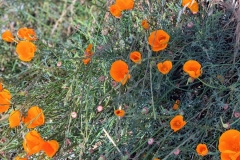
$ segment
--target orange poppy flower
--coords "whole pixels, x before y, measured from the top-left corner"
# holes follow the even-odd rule
[[[114,113],[116,116],[123,117],[125,116],[125,111],[120,109],[116,110],[115,109]]]
[[[11,112],[8,121],[9,119],[9,124],[10,128],[12,128],[16,127],[20,125],[21,118],[21,114],[20,111],[16,110]]]
[[[7,30],[3,32],[2,35],[2,39],[7,42],[13,42],[14,40],[14,38],[10,30]]]
[[[125,10],[129,10],[133,9],[134,5],[134,0],[116,0],[116,6],[117,4],[120,9],[120,11]]]
[[[168,74],[169,72],[172,68],[172,62],[167,60],[168,61],[164,61],[162,64],[162,62],[157,64],[157,65],[159,72],[161,72],[163,74]]]
[[[111,14],[117,18],[120,18],[122,14],[121,11],[120,7],[116,4],[114,4],[110,6],[109,10]]]
[[[40,126],[44,124],[44,115],[42,109],[41,110],[38,106],[34,106],[32,107],[28,110],[28,114],[27,117],[22,119],[22,120],[27,126],[27,128],[34,128],[38,126]]]
[[[194,78],[198,78],[201,74],[201,64],[198,62],[194,60],[188,60],[183,66],[183,70],[187,73],[188,73],[190,77],[196,79]]]
[[[46,154],[48,157],[53,157],[58,150],[59,149],[59,145],[57,141],[53,140],[49,140],[51,141],[45,141],[42,147],[42,149]]]
[[[18,156],[13,159],[15,160],[29,160],[26,158],[22,158]]]
[[[1,92],[0,90],[0,113],[2,113],[8,110],[10,106],[11,95],[9,91],[5,89],[4,88]]]
[[[220,136],[219,141],[218,148],[221,153],[221,159],[224,160],[239,160],[240,158],[240,131],[232,129],[226,131]]]
[[[30,155],[40,152],[44,143],[44,140],[43,140],[38,132],[34,130],[33,130],[29,132],[25,135],[23,142],[23,147],[25,151],[28,155]]]
[[[186,6],[187,4],[187,8],[189,8],[193,14],[196,14],[199,10],[199,8],[198,3],[194,0],[182,0],[182,6]]]
[[[208,149],[206,144],[198,144],[196,148],[196,152],[199,154],[197,155],[204,156],[208,154]]]
[[[173,110],[177,110],[178,109],[180,104],[180,100],[176,100],[175,103],[172,108]]]
[[[134,63],[141,64],[142,57],[140,52],[136,51],[130,53],[130,58]]]
[[[119,60],[115,61],[111,66],[110,71],[110,76],[117,82],[121,82],[123,86],[127,81],[129,78],[130,80],[130,75],[129,73],[128,66],[125,62],[121,60]]]
[[[17,44],[16,49],[16,51],[20,60],[28,62],[29,61],[31,61],[34,56],[34,54],[36,51],[36,47],[33,43],[26,41],[21,41]]]
[[[157,30],[157,31],[152,32],[148,38],[148,42],[152,49],[152,50],[157,52],[158,51],[165,49],[167,47],[170,37],[165,31],[161,30]]]
[[[37,37],[35,31],[33,29],[29,29],[25,27],[24,28],[20,28],[17,33],[18,37],[22,39],[31,41],[36,40],[37,40]]]
[[[170,122],[171,129],[175,130],[173,131],[175,132],[179,130],[185,126],[186,122],[186,121],[183,120],[183,116],[182,115],[178,115],[174,117]]]
[[[147,20],[142,20],[142,27],[147,30],[150,28],[149,24]]]
[[[92,44],[89,44],[84,53],[84,59],[82,60],[85,65],[89,63],[93,54],[94,54],[92,51]]]

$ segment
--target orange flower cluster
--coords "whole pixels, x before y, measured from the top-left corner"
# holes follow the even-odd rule
[[[199,9],[198,3],[194,0],[182,0],[182,6],[184,6],[185,8],[185,6],[190,9],[190,11],[194,14],[198,13]]]
[[[220,136],[219,141],[218,148],[221,153],[221,160],[239,160],[240,158],[240,131],[233,129],[231,129],[226,131]]]
[[[134,0],[116,0],[116,3],[110,6],[109,10],[111,14],[117,18],[120,18],[122,14],[122,11],[126,10],[130,10],[133,9],[134,5]]]
[[[28,128],[34,128],[40,126],[44,124],[44,115],[42,109],[41,109],[37,106],[33,106],[28,110],[28,114],[26,118],[22,117],[23,124],[24,123],[27,127]],[[9,122],[10,128],[13,128],[19,126],[21,121],[21,115],[20,111],[16,110],[17,111],[12,111],[9,117]]]
[[[142,57],[140,52],[136,51],[130,53],[130,58],[134,63],[141,64]]]
[[[32,130],[25,135],[23,143],[23,147],[25,151],[29,156],[37,153],[43,150],[48,157],[53,157],[58,150],[59,149],[59,145],[57,141],[53,140],[48,141],[44,141],[41,136],[37,131],[33,130]]]
[[[90,61],[94,53],[92,51],[92,44],[89,44],[84,53],[84,57],[83,60],[82,60],[85,65],[87,65]]]
[[[208,154],[208,149],[206,144],[198,144],[196,148],[196,152],[199,154],[197,155],[204,156]]]
[[[186,121],[183,120],[183,116],[182,115],[178,115],[174,117],[170,122],[171,129],[175,131],[173,132],[176,132],[182,128],[186,125]]]
[[[167,47],[170,37],[165,31],[161,30],[157,30],[157,31],[152,32],[148,38],[148,42],[151,47],[153,51],[157,52],[158,51],[163,50]]]
[[[27,62],[31,61],[34,56],[34,54],[36,51],[36,46],[31,42],[29,41],[33,41],[37,40],[37,38],[36,34],[33,29],[31,29],[24,27],[26,28],[20,28],[17,33],[18,37],[23,40],[19,41],[15,39],[14,38],[12,34],[9,30],[6,30],[6,31],[2,33],[2,39],[7,42],[16,42],[17,44],[16,49],[16,53],[17,53],[20,60]]]
[[[9,108],[10,106],[11,96],[10,92],[6,89],[4,89],[2,83],[0,83],[0,113],[6,112]]]
[[[117,82],[121,82],[123,86],[127,81],[129,78],[130,80],[130,76],[131,77],[129,73],[128,66],[125,62],[121,60],[119,60],[115,61],[111,66],[110,71],[110,76]]]
[[[143,28],[146,30],[147,30],[151,27],[150,26],[147,20],[142,20],[142,24],[141,22]]]

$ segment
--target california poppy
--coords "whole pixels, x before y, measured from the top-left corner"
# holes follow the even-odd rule
[[[150,28],[149,24],[147,20],[142,20],[142,24],[141,22],[143,28],[146,30],[148,30]]]
[[[119,110],[115,110],[114,113],[116,116],[123,117],[125,116],[125,111],[121,109],[117,109]]]
[[[37,37],[35,31],[32,29],[31,29],[24,27],[25,28],[20,28],[17,33],[18,37],[22,39],[31,41],[36,40],[37,40]]]
[[[4,90],[0,91],[0,113],[2,113],[8,110],[10,106],[11,95],[10,92],[6,89],[2,89]]]
[[[199,7],[197,2],[194,0],[182,0],[182,6],[185,6],[190,9],[193,14],[195,14],[199,11]]]
[[[11,112],[8,121],[9,119],[9,124],[10,128],[12,128],[16,127],[20,125],[21,118],[21,114],[20,111],[16,110]]]
[[[44,143],[44,140],[43,140],[38,132],[34,130],[33,130],[29,132],[25,135],[23,142],[23,147],[25,151],[28,155],[30,155],[40,152]]]
[[[199,77],[201,74],[201,64],[198,62],[194,60],[188,60],[183,66],[183,70],[187,73],[188,73],[190,77],[194,78],[194,79]]]
[[[120,18],[122,14],[121,11],[120,7],[116,4],[114,4],[110,6],[109,10],[111,14],[117,18]]]
[[[135,52],[131,52],[130,55],[130,59],[135,63],[140,64],[142,59],[141,53],[137,51],[133,51]]]
[[[176,100],[172,108],[173,110],[177,110],[178,109],[180,104],[180,100]]]
[[[91,60],[92,56],[94,53],[92,51],[92,44],[89,44],[87,48],[85,49],[84,56],[83,60],[82,60],[85,65],[89,63]]]
[[[206,144],[198,144],[196,148],[196,152],[199,154],[197,155],[204,156],[208,154],[208,149]]]
[[[0,84],[0,92],[4,91],[3,90],[3,86],[1,82]]]
[[[129,70],[128,71],[128,66],[125,62],[121,60],[119,60],[115,61],[111,66],[110,71],[110,76],[117,82],[121,82],[123,86],[125,84],[130,77]]]
[[[7,30],[3,32],[2,35],[2,39],[7,42],[13,42],[14,40],[14,38],[10,30]]]
[[[226,131],[220,136],[219,141],[218,148],[221,153],[221,159],[224,160],[239,160],[240,158],[240,133],[239,131],[234,129],[231,129]]]
[[[122,12],[123,9],[124,10],[129,10],[133,9],[134,5],[134,0],[116,0],[116,5],[118,5],[118,6]]]
[[[32,106],[34,107],[31,107],[28,111],[27,117],[25,118],[23,118],[23,122],[27,125],[27,128],[34,128],[38,126],[40,126],[44,124],[44,115],[42,109],[37,106]]]
[[[15,160],[29,160],[26,158],[22,158],[18,156],[13,159]]]
[[[148,38],[148,42],[152,49],[152,50],[157,52],[158,51],[165,49],[167,47],[170,37],[165,31],[161,30],[157,30],[157,31],[152,32]]]
[[[53,157],[58,150],[59,149],[59,145],[57,141],[53,140],[49,140],[51,141],[45,141],[42,147],[42,149],[46,154],[48,157]]]
[[[183,116],[182,115],[178,115],[174,117],[170,122],[171,129],[175,130],[173,131],[175,132],[179,130],[185,126],[186,122],[186,121],[183,120]]]
[[[33,43],[26,41],[21,41],[17,44],[16,49],[16,51],[20,60],[28,62],[29,61],[31,61],[34,56],[34,54],[36,51],[36,47]]]
[[[172,62],[168,60],[166,60],[166,61],[158,63],[157,65],[159,72],[161,72],[163,74],[168,74],[169,72],[172,68]]]

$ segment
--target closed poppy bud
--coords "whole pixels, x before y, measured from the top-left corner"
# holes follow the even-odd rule
[[[172,62],[167,60],[167,61],[162,62],[157,64],[157,65],[159,72],[161,72],[163,74],[168,74],[169,72],[172,68]]]
[[[25,151],[28,155],[30,155],[40,152],[44,143],[44,140],[43,140],[38,132],[34,130],[33,130],[29,132],[25,135],[23,142],[23,147]]]
[[[174,107],[171,109],[176,110],[178,109],[180,104],[180,100],[176,100],[174,105],[172,106]]]
[[[42,149],[48,157],[53,157],[58,150],[59,149],[59,145],[57,141],[53,140],[49,140],[51,141],[45,141],[42,147]]]
[[[109,9],[110,13],[117,18],[120,18],[121,16],[121,11],[118,5],[114,4],[115,5],[111,5]]]
[[[142,27],[146,30],[148,30],[150,28],[149,24],[147,20],[142,20]]]
[[[142,57],[140,52],[136,51],[130,53],[130,58],[134,63],[141,64]]]
[[[179,130],[185,126],[186,125],[186,121],[183,120],[183,116],[182,115],[178,115],[174,117],[170,122],[171,129],[175,130],[173,131],[175,132]]]
[[[38,106],[34,106],[32,107],[28,110],[28,114],[26,118],[23,118],[23,122],[27,125],[27,128],[34,128],[38,126],[40,126],[44,124],[44,115],[42,109],[41,110]]]
[[[24,27],[25,28],[20,28],[17,33],[18,37],[22,39],[32,41],[33,40],[37,40],[37,37],[35,31],[32,29],[31,29]]]
[[[3,32],[2,35],[2,39],[7,42],[13,42],[14,40],[14,38],[10,30],[7,30]]]
[[[6,89],[2,89],[4,90],[0,91],[0,113],[2,113],[8,110],[10,106],[11,95],[10,92]]]
[[[196,152],[199,154],[197,155],[204,156],[208,154],[208,149],[206,145],[207,144],[198,144],[196,150]]]
[[[163,50],[167,47],[170,37],[165,31],[161,30],[157,30],[157,31],[152,32],[148,38],[148,42],[151,47],[153,51],[157,52],[158,51]]]
[[[110,76],[117,82],[121,82],[123,86],[127,81],[129,78],[130,80],[130,75],[129,73],[128,66],[125,62],[121,60],[119,60],[115,61],[111,66],[110,71]]]
[[[36,51],[36,47],[33,43],[26,41],[21,41],[17,44],[16,49],[16,53],[17,53],[20,60],[28,62],[29,61],[31,61],[34,56],[34,54]]]
[[[9,124],[10,128],[12,128],[16,127],[20,125],[21,118],[21,114],[20,111],[16,110],[17,111],[13,111],[11,112],[8,120],[9,120]]]
[[[116,110],[115,109],[114,114],[119,117],[124,117],[125,115],[125,111],[120,109]]]
[[[87,65],[91,60],[91,58],[85,58],[82,60],[85,65]]]

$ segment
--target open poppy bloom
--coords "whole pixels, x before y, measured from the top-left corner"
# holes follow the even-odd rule
[[[125,111],[120,109],[116,110],[115,109],[114,113],[116,116],[123,117],[125,116]]]
[[[25,27],[24,28],[20,28],[17,33],[18,37],[22,39],[31,41],[36,40],[37,40],[37,37],[35,31],[33,29],[29,29]]]
[[[136,51],[130,53],[130,58],[134,63],[141,64],[142,57],[140,52]]]
[[[129,78],[130,80],[130,75],[129,73],[128,66],[125,62],[121,60],[119,60],[115,61],[111,66],[110,71],[110,76],[117,82],[121,82],[123,86],[127,81]]]
[[[124,10],[129,10],[133,9],[134,5],[134,0],[116,0],[116,5],[118,5],[118,6],[122,12],[123,9]]]
[[[193,14],[194,14],[198,13],[199,9],[198,3],[194,0],[182,0],[182,6],[185,6],[190,9]]]
[[[10,106],[11,95],[9,91],[6,89],[2,89],[0,92],[0,113],[2,113],[8,110]]]
[[[21,115],[20,111],[16,110],[11,112],[8,121],[9,119],[9,124],[10,128],[13,128],[19,126],[21,121]]]
[[[198,62],[194,60],[188,60],[183,66],[183,70],[187,73],[188,73],[190,77],[196,79],[194,78],[198,78],[201,74],[201,64]]]
[[[199,154],[197,155],[204,156],[208,154],[208,149],[206,144],[198,144],[196,148],[196,152]]]
[[[152,49],[152,50],[156,52],[164,49],[167,47],[170,37],[165,31],[161,30],[157,30],[157,31],[152,32],[148,38],[148,42]]]
[[[121,11],[120,7],[116,4],[114,4],[110,6],[109,10],[111,14],[117,18],[120,18],[122,14]]]
[[[240,158],[240,133],[239,131],[234,129],[232,129],[225,131],[220,137],[219,139],[219,143],[218,148],[221,153],[221,160],[239,160]]]
[[[28,155],[30,155],[40,152],[44,143],[44,140],[43,140],[38,132],[34,130],[33,130],[29,132],[25,135],[23,142],[23,147],[25,151]]]
[[[173,131],[175,132],[179,130],[185,126],[186,122],[186,121],[183,120],[183,116],[182,115],[178,115],[174,117],[170,122],[171,129],[175,130]]]
[[[34,56],[34,54],[36,51],[36,47],[33,43],[26,41],[21,41],[17,44],[16,49],[16,53],[17,53],[20,60],[28,62],[29,61],[31,61]]]
[[[148,30],[150,28],[149,24],[147,20],[142,20],[142,27],[146,30]]]
[[[22,118],[22,120],[27,126],[27,128],[36,128],[34,127],[40,126],[44,124],[44,115],[42,109],[41,110],[38,106],[34,106],[32,107],[28,110],[28,114],[26,118]]]
[[[176,100],[172,108],[173,110],[177,110],[178,109],[180,104],[180,100]]]
[[[48,157],[53,157],[58,150],[59,149],[59,145],[57,141],[53,140],[49,140],[51,141],[45,141],[42,147],[42,149],[46,154]]]
[[[84,57],[83,60],[82,60],[85,65],[89,63],[91,59],[93,54],[94,54],[92,51],[92,44],[89,44],[84,53]]]
[[[14,38],[10,30],[7,30],[3,32],[2,35],[2,39],[7,42],[13,42],[14,40]]]
[[[172,68],[172,62],[168,60],[166,60],[166,61],[158,63],[157,65],[159,72],[161,72],[163,74],[168,74],[169,72]]]

